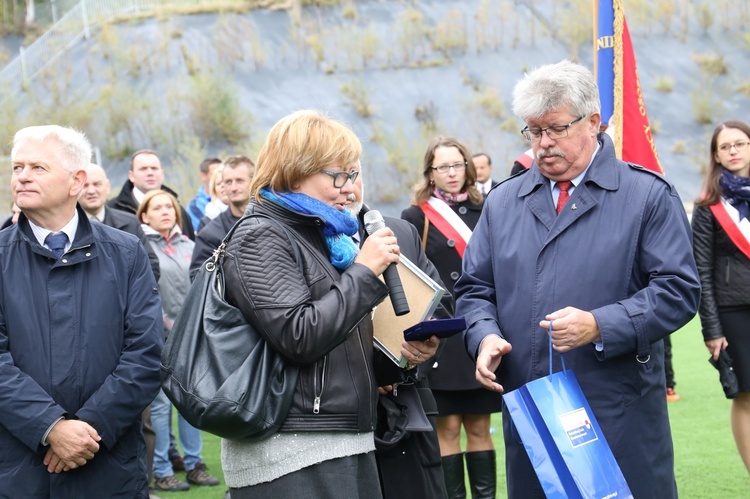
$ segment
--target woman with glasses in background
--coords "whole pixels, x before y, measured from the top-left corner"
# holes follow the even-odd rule
[[[733,368],[738,380],[739,392],[733,399],[731,407],[731,425],[736,445],[750,475],[750,335],[748,329],[750,322],[750,215],[750,125],[738,120],[729,120],[717,125],[710,142],[710,160],[702,197],[696,201],[692,219],[694,254],[702,285],[702,297],[699,311],[705,343],[714,360],[718,360],[721,352],[725,350],[733,362]]]
[[[460,445],[461,427],[465,429],[467,438],[465,459],[473,498],[495,497],[496,483],[496,463],[494,447],[490,432],[490,415],[503,409],[501,395],[482,388],[475,378],[475,365],[467,353],[461,334],[446,339],[441,353],[435,359],[425,363],[428,381],[436,399],[438,410],[438,435],[448,497],[465,497],[464,458]],[[412,205],[401,213],[401,217],[414,225],[421,236],[426,255],[435,266],[450,293],[461,273],[463,253],[472,231],[479,219],[483,204],[483,197],[475,187],[476,173],[471,153],[455,138],[437,137],[430,144],[424,157],[423,180],[415,187]]]

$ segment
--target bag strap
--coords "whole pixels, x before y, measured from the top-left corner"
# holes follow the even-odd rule
[[[222,264],[226,253],[226,247],[238,226],[247,219],[256,217],[268,219],[281,228],[289,240],[294,254],[294,258],[300,271],[304,274],[301,255],[298,244],[290,232],[285,226],[266,214],[253,213],[255,214],[245,215],[236,222],[223,239],[220,245],[214,251],[212,255],[205,265],[207,271],[211,272],[215,270],[217,266]]]
[[[422,236],[422,241],[423,251],[427,251],[427,238],[428,234],[429,224],[430,223],[428,218],[425,213],[424,218],[424,226]]]
[[[551,336],[552,334],[552,326],[554,321],[551,319],[548,330],[549,344],[549,371],[550,375],[553,374],[553,348]],[[560,354],[562,364],[562,368],[563,374],[566,369],[563,354]]]

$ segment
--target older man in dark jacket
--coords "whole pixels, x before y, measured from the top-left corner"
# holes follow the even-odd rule
[[[145,250],[136,237],[100,224],[92,224],[75,202],[86,180],[86,169],[91,153],[89,142],[77,131],[56,126],[29,127],[16,133],[11,157],[13,168],[11,189],[22,214],[17,225],[0,233],[0,447],[0,498],[147,497],[145,451],[141,428],[141,413],[158,392],[162,321],[160,298]]]
[[[424,373],[433,367],[433,355],[439,346],[436,338],[425,342],[413,343],[401,346],[413,352],[420,348],[420,359],[426,362],[417,369],[410,369],[403,372],[403,382],[389,390],[384,387],[379,389],[377,426],[375,431],[376,457],[383,496],[387,499],[406,497],[414,499],[439,499],[448,497],[444,480],[442,463],[437,435],[437,406]],[[401,255],[406,257],[428,276],[444,287],[437,270],[424,253],[419,235],[413,225],[401,219],[385,216],[384,221],[397,238]],[[346,207],[359,221],[358,237],[360,244],[367,238],[364,222],[364,214],[370,210],[364,203],[363,175],[361,173],[353,183],[354,191],[350,196],[351,204]],[[447,318],[453,316],[454,302],[450,293],[446,292],[434,314],[435,318]],[[427,419],[432,427],[429,432],[422,428],[417,432],[408,429],[421,419]],[[376,353],[376,361],[385,356]]]
[[[79,202],[89,218],[96,220],[104,224],[134,235],[139,238],[147,252],[150,264],[157,282],[160,276],[159,261],[147,239],[139,221],[134,215],[126,212],[106,207],[107,199],[111,191],[111,183],[102,167],[94,163],[90,163],[87,169],[87,179],[79,198]]]
[[[466,316],[468,327],[465,337],[468,353],[476,358],[477,380],[492,391],[511,390],[549,374],[551,361],[560,370],[559,354],[550,359],[549,341],[557,352],[565,354],[565,365],[575,373],[634,497],[677,498],[673,449],[666,403],[663,338],[686,324],[697,310],[701,289],[691,247],[690,230],[682,203],[673,186],[661,176],[617,159],[611,137],[600,133],[599,95],[592,73],[580,65],[565,61],[542,67],[528,74],[514,89],[514,111],[527,125],[523,131],[533,148],[535,160],[530,169],[501,183],[490,192],[464,256],[463,273],[456,285],[457,314]],[[506,409],[503,418],[509,498],[545,498],[543,490]]]

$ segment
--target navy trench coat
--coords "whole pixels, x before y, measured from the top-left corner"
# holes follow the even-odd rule
[[[599,352],[593,343],[565,353],[566,366],[574,372],[635,496],[669,498],[677,496],[673,467],[673,450],[666,404],[662,339],[688,322],[696,314],[701,290],[692,252],[690,230],[684,209],[674,188],[664,177],[616,159],[611,138],[599,133],[600,148],[586,174],[559,216],[555,215],[550,184],[534,164],[529,171],[506,180],[490,193],[464,257],[463,274],[456,285],[457,315],[465,315],[469,326],[465,336],[468,353],[475,358],[481,341],[489,334],[499,334],[512,345],[512,351],[503,357],[498,371],[499,381],[507,392],[549,373],[548,335],[538,325],[545,315],[568,306],[592,312],[600,329],[603,349]],[[510,427],[510,418],[504,410],[503,418],[509,498],[544,497],[523,446]],[[560,359],[555,353],[555,370],[560,370]]]

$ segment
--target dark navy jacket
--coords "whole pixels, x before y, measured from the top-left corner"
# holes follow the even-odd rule
[[[24,215],[15,226],[0,232],[0,498],[40,498],[147,497],[145,450],[141,429],[141,413],[152,401],[159,389],[159,365],[162,342],[161,301],[145,250],[136,237],[97,223],[93,225],[79,206],[79,225],[71,249],[59,260],[38,243]],[[49,474],[42,462],[47,449],[41,445],[42,438],[52,423],[61,416],[84,421],[94,427],[102,438],[97,455],[83,467],[58,474]]]
[[[463,258],[463,274],[456,285],[457,315],[465,315],[469,327],[465,336],[468,352],[475,357],[481,341],[489,334],[501,334],[512,346],[512,351],[503,357],[498,371],[499,381],[507,391],[549,374],[548,336],[538,325],[545,315],[569,306],[592,312],[600,330],[604,350],[598,352],[592,343],[565,353],[565,365],[574,372],[635,497],[675,498],[676,494],[671,436],[666,404],[662,338],[679,329],[695,315],[700,297],[700,284],[692,252],[690,230],[683,206],[673,186],[659,175],[616,159],[611,138],[599,133],[600,148],[582,182],[576,188],[560,215],[556,217],[549,182],[534,165],[526,172],[506,180],[491,191]],[[544,497],[523,446],[514,439],[505,410],[504,423],[509,498]],[[555,370],[560,370],[559,354],[554,354]]]
[[[143,231],[141,224],[135,216],[120,210],[109,208],[105,209],[103,222],[104,224],[134,235],[139,238],[147,252],[150,264],[156,280],[158,283],[160,275],[159,261]]]
[[[204,226],[196,236],[192,259],[190,267],[190,280],[194,280],[195,276],[202,265],[213,253],[219,246],[224,238],[240,217],[236,217],[232,214],[231,209],[228,208]]]

